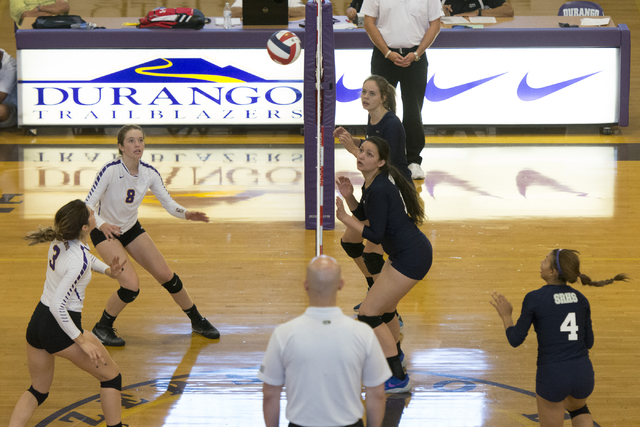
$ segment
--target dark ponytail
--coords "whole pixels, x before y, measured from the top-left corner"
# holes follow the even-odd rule
[[[556,249],[552,251],[552,268],[558,271],[560,280],[571,283],[575,283],[579,277],[583,285],[587,286],[602,287],[612,283],[615,281],[628,281],[629,277],[624,273],[616,275],[616,276],[610,279],[599,281],[594,281],[587,275],[580,273],[580,261],[578,256],[579,252],[575,250],[567,249]]]
[[[82,200],[76,199],[66,204],[57,211],[55,217],[53,227],[41,228],[40,226],[37,231],[28,233],[24,238],[28,241],[30,246],[40,243],[49,242],[56,240],[61,241],[65,241],[78,239],[84,225],[88,225],[90,215],[86,205]]]
[[[416,225],[421,225],[425,219],[425,213],[421,199],[417,192],[413,183],[408,181],[401,172],[390,163],[390,149],[387,141],[380,137],[372,136],[365,140],[374,144],[378,149],[380,160],[385,160],[385,164],[380,169],[381,172],[390,175],[399,189],[403,199],[409,216]]]

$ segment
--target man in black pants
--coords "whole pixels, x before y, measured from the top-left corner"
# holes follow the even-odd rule
[[[407,159],[413,179],[424,179],[425,175],[420,166],[422,159],[420,155],[425,145],[424,130],[422,120],[422,108],[426,89],[428,64],[425,51],[434,41],[440,30],[440,18],[443,14],[440,0],[427,0],[423,2],[399,2],[395,0],[366,0],[362,6],[361,12],[365,15],[365,29],[374,44],[371,66],[371,73],[385,77],[389,83],[395,87],[399,82],[401,87],[403,108],[403,123],[406,134]]]

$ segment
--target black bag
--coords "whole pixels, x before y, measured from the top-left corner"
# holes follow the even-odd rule
[[[176,28],[201,29],[206,24],[211,23],[210,19],[205,17],[203,13],[197,9],[189,8],[172,8],[160,7],[148,12],[146,17],[140,19],[139,28],[150,28],[154,27],[165,28]]]
[[[58,15],[54,16],[38,16],[32,26],[35,29],[70,29],[72,24],[78,24],[87,23],[80,16],[74,15]]]

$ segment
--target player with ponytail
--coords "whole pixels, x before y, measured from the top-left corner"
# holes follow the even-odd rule
[[[412,389],[409,377],[402,368],[398,315],[396,309],[399,302],[417,283],[425,277],[432,264],[432,248],[430,242],[417,226],[425,220],[425,213],[415,187],[391,164],[388,144],[383,138],[369,137],[360,145],[356,164],[365,179],[361,200],[357,201],[353,194],[353,186],[347,177],[338,177],[337,184],[344,201],[340,197],[336,198],[337,218],[347,226],[350,231],[376,244],[380,244],[389,257],[382,265],[380,274],[361,305],[358,318],[372,327],[378,338],[393,375],[385,384],[386,393],[402,393]],[[345,201],[353,216],[344,209]]]
[[[514,326],[512,316],[512,306],[503,295],[493,292],[491,303],[496,309],[503,322],[509,343],[514,347],[519,346],[525,339],[533,323],[538,339],[538,352],[536,382],[536,394],[540,427],[559,426],[563,424],[565,410],[569,411],[573,426],[593,426],[593,420],[586,403],[595,386],[593,366],[588,355],[594,343],[590,304],[586,297],[568,284],[580,280],[584,286],[602,287],[617,281],[628,281],[627,274],[619,274],[609,280],[593,281],[586,275],[580,272],[580,262],[577,251],[569,249],[553,249],[541,263],[540,276],[547,284],[541,288],[528,293],[523,302],[520,317]]]

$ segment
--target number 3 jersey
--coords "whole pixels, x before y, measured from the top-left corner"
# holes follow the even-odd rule
[[[89,253],[89,247],[78,240],[70,241],[55,241],[51,243],[48,254],[48,263],[43,293],[40,301],[49,308],[52,314],[60,326],[71,339],[77,338],[81,333],[68,314],[68,310],[81,313],[85,296],[85,290],[91,279],[91,270],[104,274],[108,266]]]
[[[510,327],[505,331],[510,344],[514,347],[519,346],[525,339],[532,323],[537,334],[538,346],[538,354],[537,365],[541,365],[565,361],[576,358],[588,357],[588,350],[593,346],[594,340],[590,312],[590,306],[587,298],[578,291],[566,285],[546,285],[539,289],[528,293],[523,301],[521,314],[515,326]]]
[[[149,188],[158,199],[167,212],[178,218],[185,219],[186,209],[172,199],[164,185],[160,174],[153,166],[139,160],[138,175],[132,175],[125,165],[121,157],[106,163],[97,174],[85,202],[89,207],[93,208],[96,214],[96,225],[98,229],[105,223],[119,226],[122,234],[128,231],[137,222],[138,209]]]

